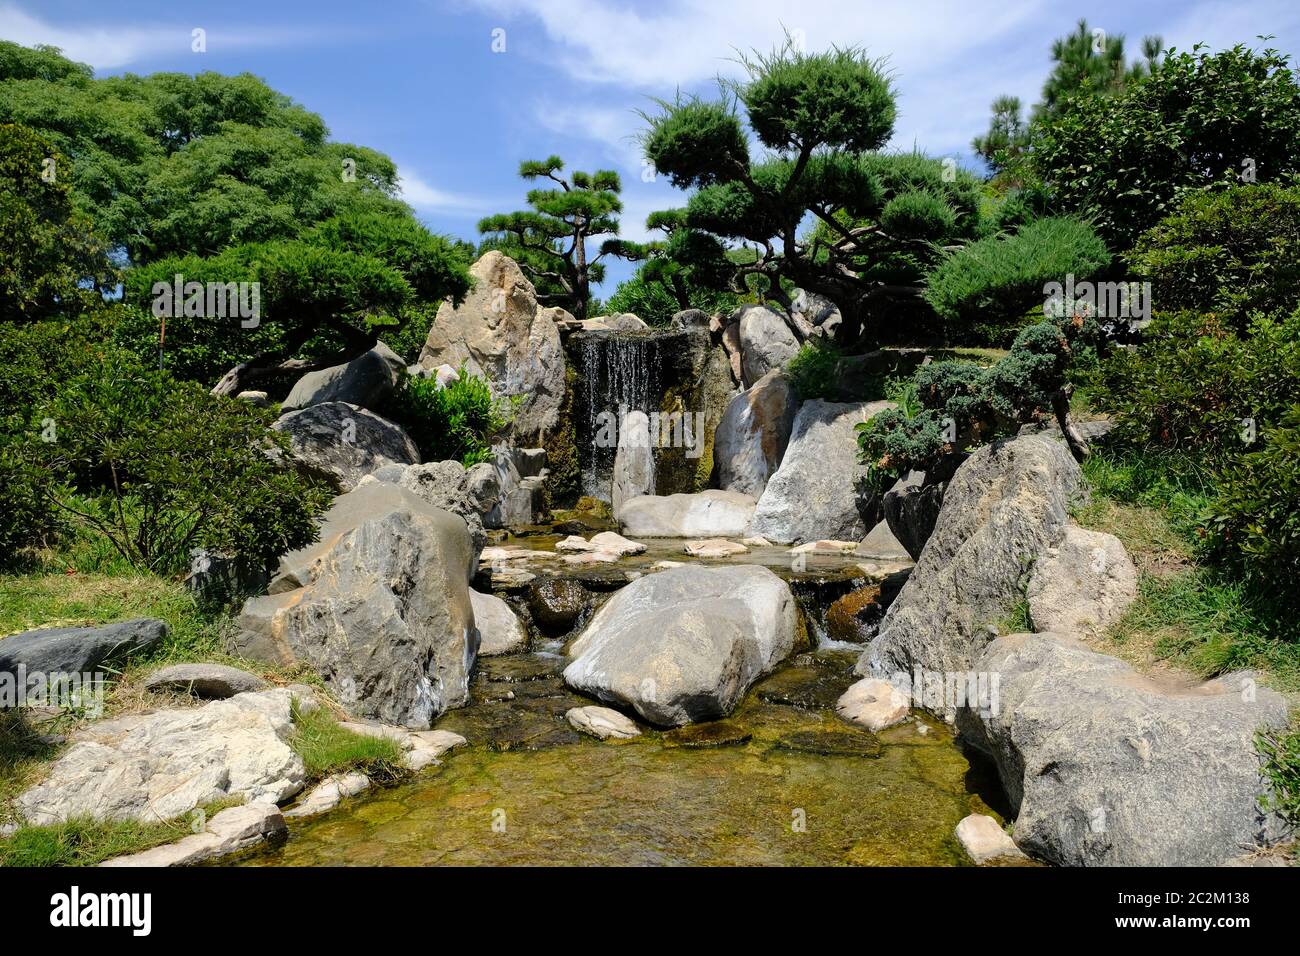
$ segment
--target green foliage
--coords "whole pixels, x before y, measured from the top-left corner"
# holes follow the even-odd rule
[[[26,127],[5,123],[0,126],[0,220],[5,226],[0,232],[0,322],[28,321],[76,311],[92,297],[79,286],[83,280],[102,285],[111,285],[112,274],[102,244],[92,235],[90,221],[74,210],[68,183],[59,177],[60,171],[69,172],[71,167],[46,139]]]
[[[1117,418],[1116,439],[1140,449],[1170,449],[1196,455],[1209,466],[1218,466],[1246,452],[1251,421],[1256,435],[1279,422],[1300,391],[1300,313],[1299,309],[1282,319],[1258,317],[1248,324],[1246,336],[1239,336],[1220,319],[1186,312],[1158,318],[1145,330],[1143,341],[1136,349],[1118,351],[1103,365],[1103,387],[1094,398],[1094,405]]]
[[[1269,784],[1269,793],[1260,800],[1263,808],[1279,813],[1291,827],[1300,827],[1300,729],[1287,732],[1277,731],[1262,733],[1257,737],[1257,748],[1263,758],[1262,772]]]
[[[1189,193],[1177,210],[1141,235],[1128,257],[1135,271],[1159,290],[1158,301],[1162,312],[1195,311],[1211,313],[1238,332],[1244,332],[1253,312],[1288,313],[1300,305],[1300,185],[1260,184],[1230,188],[1218,193]]]
[[[466,467],[492,460],[491,442],[509,424],[512,413],[510,403],[494,397],[486,379],[470,374],[462,364],[457,379],[444,387],[439,386],[436,378],[405,377],[389,404],[387,415],[404,427],[419,449],[424,461],[458,460]]]
[[[1020,98],[1013,96],[1000,96],[993,101],[989,129],[984,135],[973,137],[972,150],[983,158],[995,172],[1003,172],[1018,162],[1030,144],[1029,126],[1022,114],[1022,104]]]
[[[177,840],[190,834],[189,821],[183,818],[172,822],[143,822],[132,820],[100,820],[84,817],[44,826],[21,826],[10,838],[0,841],[0,867],[70,867],[93,866],[113,857],[135,853]]]
[[[1093,278],[1111,262],[1104,243],[1088,225],[1069,218],[1049,218],[1032,222],[1010,236],[985,238],[957,250],[941,262],[930,275],[924,299],[952,326],[973,330],[980,339],[999,345],[1012,338],[1030,310],[1045,303],[1045,285],[1050,282],[1064,283],[1067,274],[1073,274],[1078,282]]]
[[[176,381],[165,373],[143,367],[131,354],[108,348],[58,386],[53,396],[35,406],[31,420],[50,424],[51,434],[28,437],[24,445],[32,482],[72,520],[105,536],[130,565],[159,572],[178,572],[188,564],[192,549],[241,554],[253,562],[267,562],[316,538],[315,517],[326,509],[330,496],[327,489],[298,475],[289,465],[268,458],[267,451],[287,451],[287,439],[270,429],[271,413],[244,402],[214,397],[195,384]]]
[[[786,364],[784,373],[801,400],[822,399],[832,398],[836,380],[836,368],[842,356],[841,349],[821,339],[813,339],[803,344],[797,353]]]
[[[1223,189],[1236,184],[1248,173],[1262,182],[1278,181],[1300,169],[1300,89],[1287,56],[1268,48],[1259,54],[1241,45],[1213,54],[1198,45],[1190,52],[1171,52],[1149,78],[1108,97],[1068,97],[1060,112],[1036,130],[1032,159],[1035,172],[1051,186],[1064,209],[1090,217],[1108,246],[1119,251],[1131,247],[1141,233],[1155,225],[1190,193]]]
[[[591,298],[591,285],[604,279],[604,265],[600,260],[607,255],[623,256],[622,245],[615,239],[607,240],[593,256],[587,245],[595,235],[618,235],[621,184],[617,173],[606,169],[590,173],[575,171],[566,179],[559,175],[565,165],[558,155],[542,161],[524,161],[520,167],[520,176],[528,180],[549,179],[559,188],[530,190],[526,198],[531,209],[486,217],[477,226],[488,237],[483,246],[500,250],[515,260],[536,285],[539,303],[562,306],[579,319],[586,319]]]
[[[666,327],[675,313],[682,310],[681,302],[664,283],[647,278],[642,269],[620,284],[600,309],[603,314],[633,313],[653,327]],[[709,314],[731,314],[741,303],[741,297],[731,292],[686,284],[685,298],[689,308],[697,308]]]
[[[1145,62],[1127,63],[1124,34],[1097,33],[1090,29],[1086,19],[1080,19],[1073,32],[1052,42],[1051,56],[1054,66],[1042,88],[1042,100],[1035,108],[1036,118],[1049,117],[1058,114],[1071,97],[1097,98],[1120,92],[1159,69],[1158,59],[1162,45],[1160,38],[1155,36],[1145,37],[1143,43]]]
[[[307,713],[300,711],[295,703],[293,710],[294,730],[289,743],[302,759],[309,781],[318,781],[332,774],[356,770],[364,772],[373,779],[391,780],[405,774],[402,746],[389,738],[358,734],[343,727],[322,707]]]

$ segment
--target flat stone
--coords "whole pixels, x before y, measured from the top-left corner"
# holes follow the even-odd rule
[[[611,738],[622,739],[630,739],[641,734],[634,721],[619,712],[610,708],[594,706],[569,709],[565,717],[574,729],[602,740]]]
[[[255,801],[245,805],[224,809],[208,820],[203,832],[188,836],[176,842],[134,854],[113,858],[99,865],[106,867],[167,867],[193,864],[234,853],[270,839],[282,837],[287,829],[284,816],[274,803]]]
[[[56,627],[33,630],[0,639],[0,673],[16,674],[21,665],[29,674],[81,674],[94,672],[105,664],[116,663],[135,653],[153,647],[168,633],[167,625],[161,620],[141,618],[98,627]]]
[[[171,665],[149,675],[144,682],[145,689],[156,692],[188,693],[202,698],[215,699],[229,698],[239,693],[263,690],[268,686],[261,678],[240,669],[220,664],[199,663]]]
[[[880,756],[881,748],[878,740],[872,734],[860,732],[808,730],[790,733],[778,739],[775,745],[778,749],[816,754],[824,756],[843,756],[875,758]]]
[[[855,551],[859,543],[855,541],[842,541],[827,539],[820,539],[802,544],[788,550],[788,554],[796,554],[839,555]]]
[[[992,859],[1003,856],[1018,857],[1024,856],[1012,839],[992,817],[981,814],[971,814],[961,820],[955,830],[955,836],[966,852],[976,864],[982,864]]]
[[[285,818],[301,818],[318,815],[335,809],[343,799],[362,792],[371,786],[371,781],[364,773],[354,772],[333,775],[323,780],[295,805],[284,812]]]
[[[707,723],[683,726],[663,734],[663,742],[669,746],[695,749],[742,745],[752,740],[752,733],[740,725],[729,720],[720,720]]]
[[[742,544],[729,541],[724,539],[715,538],[709,539],[687,541],[684,545],[683,551],[690,556],[704,558],[720,558],[748,552],[748,548]]]
[[[852,722],[860,724],[875,732],[900,723],[909,716],[910,708],[909,696],[886,681],[876,678],[864,678],[851,685],[837,701],[836,708],[842,717]]]

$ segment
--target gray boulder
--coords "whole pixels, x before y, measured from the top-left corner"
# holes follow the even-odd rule
[[[1026,591],[1031,620],[1036,631],[1051,631],[1079,635],[1100,632],[1121,616],[1138,596],[1138,574],[1122,543],[1112,535],[1069,526],[1058,546],[1046,550],[1034,564]]]
[[[711,323],[711,317],[701,310],[692,308],[679,311],[673,315],[670,321],[670,327],[677,329],[703,328],[708,329]]]
[[[795,416],[790,440],[778,470],[771,477],[755,509],[752,532],[778,544],[822,539],[860,540],[874,523],[875,503],[865,490],[866,468],[859,460],[855,426],[894,404],[890,402],[836,403],[814,400],[803,403]]]
[[[405,362],[382,342],[377,342],[373,348],[345,364],[307,373],[297,381],[281,405],[283,411],[291,411],[326,402],[343,402],[370,409],[376,409],[393,394],[405,368]]]
[[[623,503],[635,497],[655,494],[655,470],[654,449],[651,443],[648,417],[643,411],[633,410],[626,415],[621,425],[613,470],[611,501],[613,514],[617,518]]]
[[[1194,688],[1157,685],[1117,659],[1097,653],[1068,637],[1055,634],[1017,634],[997,639],[974,666],[998,676],[997,708],[962,708],[956,721],[965,739],[992,756],[1016,817],[1013,836],[1022,851],[1062,866],[1203,866],[1224,864],[1247,848],[1277,839],[1284,830],[1278,819],[1261,811],[1257,800],[1264,788],[1254,741],[1258,728],[1286,726],[1287,707],[1281,695],[1257,686],[1248,675],[1231,675]]]
[[[471,590],[470,596],[475,622],[479,635],[479,656],[491,656],[512,653],[526,648],[528,641],[527,633],[522,623],[506,601],[494,595]]]
[[[119,663],[132,654],[153,647],[168,633],[167,625],[161,620],[140,618],[99,627],[62,627],[33,630],[0,639],[0,673],[15,674],[21,664],[29,674],[91,673],[105,665]]]
[[[240,630],[231,640],[231,651],[245,657],[289,666],[303,662],[317,671],[353,715],[423,729],[439,714],[466,701],[468,679],[478,647],[468,582],[472,546],[464,520],[397,486],[372,480],[338,499],[325,521],[320,542],[284,558],[269,595],[247,601],[239,618]]]
[[[879,631],[856,665],[858,674],[911,672],[914,666],[937,672],[967,672],[996,633],[997,626],[1023,594],[1023,579],[1038,556],[1061,541],[1068,522],[1067,508],[1079,489],[1080,469],[1063,444],[1036,435],[984,445],[960,466],[947,486],[939,519],[908,580],[882,620]]]
[[[226,699],[241,693],[259,691],[266,688],[266,682],[254,675],[234,667],[211,663],[193,663],[167,666],[149,675],[144,682],[145,688],[151,691],[185,693],[208,699]]]
[[[886,523],[896,539],[914,561],[918,558],[933,530],[943,503],[943,496],[946,482],[924,484],[924,473],[914,471],[899,479],[882,497],[882,509]]]
[[[730,320],[738,324],[739,344],[743,381],[746,386],[753,385],[769,372],[780,368],[799,352],[799,342],[782,314],[765,305],[746,305],[740,307]]]
[[[767,568],[752,565],[715,568],[685,567],[671,569],[636,579],[611,597],[594,616],[570,650],[571,661],[562,674],[570,687],[616,705],[631,708],[655,725],[674,726],[721,717],[731,712],[754,681],[773,669],[795,649],[797,610],[790,588]]]
[[[481,509],[483,502],[479,496],[482,489],[471,490],[469,474],[459,462],[452,460],[416,465],[406,468],[397,484],[401,487],[412,492],[433,507],[458,516],[463,520],[469,533],[472,548],[471,575],[477,567],[477,559],[487,541]]]
[[[757,498],[762,495],[770,477],[780,465],[789,441],[799,403],[797,395],[779,370],[772,370],[729,402],[715,433],[714,459],[718,472],[718,484],[722,489],[741,493]]]
[[[707,490],[699,493],[682,493],[666,496],[647,495],[630,499],[624,503],[618,518],[622,532],[632,537],[732,537],[745,535],[754,514],[755,500],[750,496],[731,491]]]
[[[519,399],[510,431],[518,444],[541,444],[542,436],[556,425],[565,393],[565,360],[555,313],[564,315],[563,310],[539,309],[534,288],[513,260],[494,249],[480,258],[470,269],[475,285],[459,307],[448,301],[440,306],[420,356],[420,364],[431,369],[445,364],[458,369],[464,364],[469,373],[486,378],[496,396]]]
[[[342,402],[325,402],[282,415],[272,427],[289,435],[292,459],[301,469],[330,481],[342,492],[351,491],[363,477],[391,464],[411,465],[420,462],[419,451],[410,437],[400,426],[358,406]]]

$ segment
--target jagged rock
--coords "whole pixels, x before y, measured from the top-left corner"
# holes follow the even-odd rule
[[[666,496],[643,496],[625,501],[619,520],[622,532],[635,537],[737,537],[745,535],[753,517],[755,502],[752,497],[730,491],[709,490],[692,494],[677,494]]]
[[[175,842],[134,854],[113,858],[100,865],[106,867],[164,867],[189,865],[238,852],[268,840],[283,838],[287,831],[284,815],[274,803],[260,801],[221,810],[208,820],[202,832],[185,837]]]
[[[918,559],[933,530],[943,503],[943,496],[946,482],[926,484],[924,473],[912,472],[898,480],[882,498],[882,508],[887,525],[895,538],[902,546],[912,560]]]
[[[1206,866],[1226,863],[1247,847],[1279,838],[1285,829],[1280,819],[1261,810],[1258,799],[1265,789],[1255,744],[1256,730],[1286,726],[1287,706],[1280,694],[1257,686],[1249,675],[1231,675],[1194,688],[1162,686],[1141,676],[1123,661],[1090,650],[1074,639],[1056,633],[999,637],[972,666],[998,676],[996,707],[959,709],[956,722],[964,738],[993,757],[1016,818],[1013,833],[1016,844],[1030,855],[1059,865]]]
[[[609,708],[594,706],[571,708],[565,715],[570,725],[576,730],[602,740],[611,738],[622,739],[630,739],[640,735],[640,731],[633,721],[619,712]]]
[[[80,674],[93,673],[105,665],[119,663],[132,654],[150,648],[167,635],[168,627],[162,620],[139,618],[99,627],[59,627],[38,629],[0,638],[0,674],[16,674],[21,665],[28,674]]]
[[[643,411],[633,410],[626,415],[621,423],[614,465],[611,498],[613,513],[617,517],[623,504],[633,498],[645,495],[653,495],[655,491],[655,469],[654,450],[651,440],[648,417]]]
[[[169,665],[149,675],[144,682],[144,687],[150,691],[188,693],[202,698],[221,699],[232,697],[240,693],[263,690],[267,685],[261,678],[240,669],[226,665],[206,663]]]
[[[1061,541],[1067,525],[1069,504],[1079,489],[1080,470],[1063,445],[1039,436],[1029,436],[982,446],[961,465],[949,483],[937,524],[906,584],[883,618],[877,635],[857,663],[858,674],[911,673],[915,666],[928,671],[953,673],[968,671],[995,634],[997,625],[1021,596],[1022,578],[1036,557]]]
[[[836,709],[846,720],[863,725],[874,732],[896,725],[906,719],[910,711],[910,702],[907,695],[887,681],[876,678],[864,678],[851,685],[837,701]]]
[[[512,259],[495,250],[487,252],[469,269],[476,285],[459,307],[445,301],[439,308],[420,357],[420,365],[431,368],[446,364],[486,378],[498,397],[519,397],[510,431],[518,444],[540,444],[542,436],[556,425],[565,393],[565,361],[554,311],[538,308],[535,290]]]
[[[411,491],[391,484],[372,481],[337,499],[325,519],[320,542],[285,557],[268,596],[246,601],[230,649],[243,657],[286,665],[303,662],[317,671],[345,707],[354,714],[413,727],[427,727],[435,716],[466,701],[468,677],[478,645],[468,585],[472,546],[463,519],[432,506]]]
[[[507,603],[501,598],[471,590],[470,596],[480,640],[478,653],[481,657],[512,653],[524,649],[528,642],[526,629]]]
[[[50,824],[76,817],[154,821],[181,816],[198,807],[230,797],[277,803],[301,790],[305,774],[301,758],[289,747],[291,693],[278,689],[238,695],[199,707],[154,712],[95,722],[74,733],[72,745],[52,764],[44,781],[17,797],[16,805],[22,817],[34,824]]]
[[[297,381],[281,405],[283,411],[291,411],[326,402],[342,402],[369,409],[377,409],[394,393],[405,367],[405,362],[382,342],[377,342],[373,348],[345,364],[307,373]]]
[[[472,545],[471,574],[477,566],[478,557],[486,543],[487,537],[483,522],[479,492],[471,489],[468,472],[458,461],[448,460],[407,467],[398,482],[399,487],[407,489],[432,506],[458,516],[464,521]]]
[[[271,427],[288,434],[294,463],[308,473],[324,478],[345,493],[356,487],[361,478],[391,464],[410,465],[420,462],[419,451],[410,437],[400,426],[356,405],[340,402],[325,402],[282,415]]]
[[[571,662],[563,672],[568,686],[614,704],[632,708],[651,723],[670,727],[730,714],[752,682],[769,672],[795,648],[797,612],[789,587],[767,568],[752,565],[714,568],[683,567],[640,577],[615,593],[595,615],[570,649]]]
[[[881,520],[856,547],[855,554],[860,557],[891,561],[912,560],[910,553],[897,539],[886,520]]]
[[[743,380],[747,387],[756,383],[772,370],[780,368],[798,353],[799,343],[782,314],[766,305],[742,305],[733,315],[733,321],[737,323]]]
[[[751,532],[782,544],[826,538],[858,541],[866,534],[868,517],[874,522],[875,503],[865,492],[867,473],[866,466],[858,460],[855,426],[894,404],[890,402],[834,403],[814,400],[803,403],[796,414],[789,443],[777,472],[773,474],[755,508]]]
[[[721,488],[758,498],[763,492],[770,477],[778,468],[786,451],[799,402],[797,395],[779,370],[773,370],[730,401],[715,434],[714,458],[718,473],[718,483]]]
[[[1136,600],[1138,589],[1137,571],[1122,543],[1112,535],[1068,526],[1058,547],[1047,549],[1034,564],[1026,591],[1031,619],[1035,630],[1073,634],[1098,633],[1115,620]]]
[[[992,817],[982,814],[970,814],[961,820],[955,829],[955,836],[975,864],[982,864],[997,857],[1022,857],[1023,854],[1012,839]]]

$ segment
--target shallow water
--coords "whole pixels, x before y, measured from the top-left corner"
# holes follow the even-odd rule
[[[875,737],[817,705],[851,682],[851,657],[803,654],[796,663],[756,686],[719,736],[749,738],[745,743],[702,748],[673,745],[673,735],[651,731],[631,742],[600,742],[572,733],[562,719],[565,708],[580,703],[551,676],[523,679],[514,700],[489,700],[502,681],[481,681],[474,705],[445,717],[439,725],[459,730],[475,744],[445,756],[443,765],[404,785],[371,791],[321,818],[293,824],[288,842],[242,859],[244,865],[443,865],[506,864],[807,865],[964,865],[967,861],[952,835],[957,821],[970,812],[992,812],[984,797],[997,804],[989,769],[971,765],[944,725],[923,718],[888,730]]]

